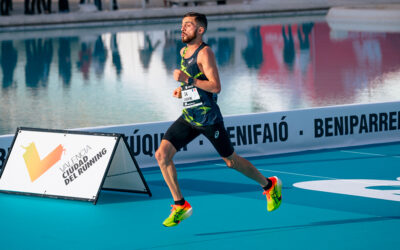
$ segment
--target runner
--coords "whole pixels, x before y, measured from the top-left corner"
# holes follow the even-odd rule
[[[207,137],[222,158],[226,162],[227,166],[236,170],[260,184],[263,188],[267,199],[267,211],[273,211],[281,205],[281,194],[282,184],[279,178],[275,177],[266,178],[247,160],[236,154],[223,123],[223,118],[217,103],[217,95],[221,90],[221,86],[215,57],[210,47],[203,42],[203,36],[207,29],[207,20],[205,15],[193,12],[189,12],[183,17],[181,31],[181,39],[187,46],[182,49],[180,53],[182,58],[180,70],[176,69],[173,74],[176,81],[182,84],[172,92],[174,97],[183,99],[183,114],[171,126],[165,134],[155,155],[164,178],[170,190],[175,203],[172,207],[172,213],[162,224],[167,227],[175,226],[192,214],[192,207],[184,198],[179,187],[175,165],[172,160],[177,151],[201,134]]]

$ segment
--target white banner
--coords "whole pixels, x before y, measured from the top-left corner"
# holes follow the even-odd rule
[[[253,156],[277,154],[301,151],[343,147],[400,141],[400,102],[339,106],[287,111],[233,116],[229,116],[224,118],[226,128],[237,153],[243,156]],[[159,145],[163,135],[172,122],[137,124],[91,128],[79,129],[85,131],[96,132],[119,133],[124,134],[127,138],[128,143],[140,167],[151,167],[157,165],[154,154]],[[219,159],[218,155],[210,143],[201,135],[184,148],[174,158],[175,163],[184,163]],[[11,143],[13,136],[1,136],[0,141],[0,163],[4,161],[7,149]]]

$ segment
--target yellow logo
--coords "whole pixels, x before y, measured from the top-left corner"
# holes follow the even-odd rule
[[[22,147],[27,151],[23,155],[31,181],[32,182],[34,181],[42,175],[56,163],[61,160],[62,151],[66,151],[61,144],[57,146],[54,150],[42,159],[40,159],[35,143],[32,142],[28,147]]]

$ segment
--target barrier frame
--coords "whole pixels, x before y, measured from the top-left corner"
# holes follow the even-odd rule
[[[86,132],[82,131],[61,130],[55,129],[34,128],[30,127],[18,127],[13,138],[9,153],[8,153],[0,172],[0,180],[7,166],[8,161],[10,157],[16,141],[18,135],[22,130],[27,131],[50,133],[69,134],[78,135],[101,136],[105,136],[117,138],[114,144],[110,158],[108,162],[96,194],[94,198],[84,198],[67,196],[57,195],[44,194],[25,192],[14,191],[10,190],[0,190],[0,193],[14,194],[30,196],[43,197],[51,198],[68,200],[87,201],[91,202],[95,205],[97,203],[101,190],[116,191],[121,192],[148,194],[150,198],[152,194],[147,184],[136,160],[128,144],[124,135],[119,133]],[[110,169],[113,160],[119,143],[124,143],[126,147],[143,184],[146,190],[147,191],[133,190],[114,188],[103,188],[104,183],[107,177],[107,174]]]

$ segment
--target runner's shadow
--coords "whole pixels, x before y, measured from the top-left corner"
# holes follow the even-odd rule
[[[295,230],[313,227],[329,226],[334,225],[351,224],[358,223],[373,222],[391,220],[400,220],[400,216],[387,216],[383,217],[377,216],[379,217],[372,217],[355,219],[339,220],[323,221],[300,225],[295,225],[275,227],[257,228],[259,229],[235,230],[215,232],[204,233],[194,234],[197,236],[205,236],[226,235],[230,235],[242,233],[259,233],[284,231],[291,230]]]

